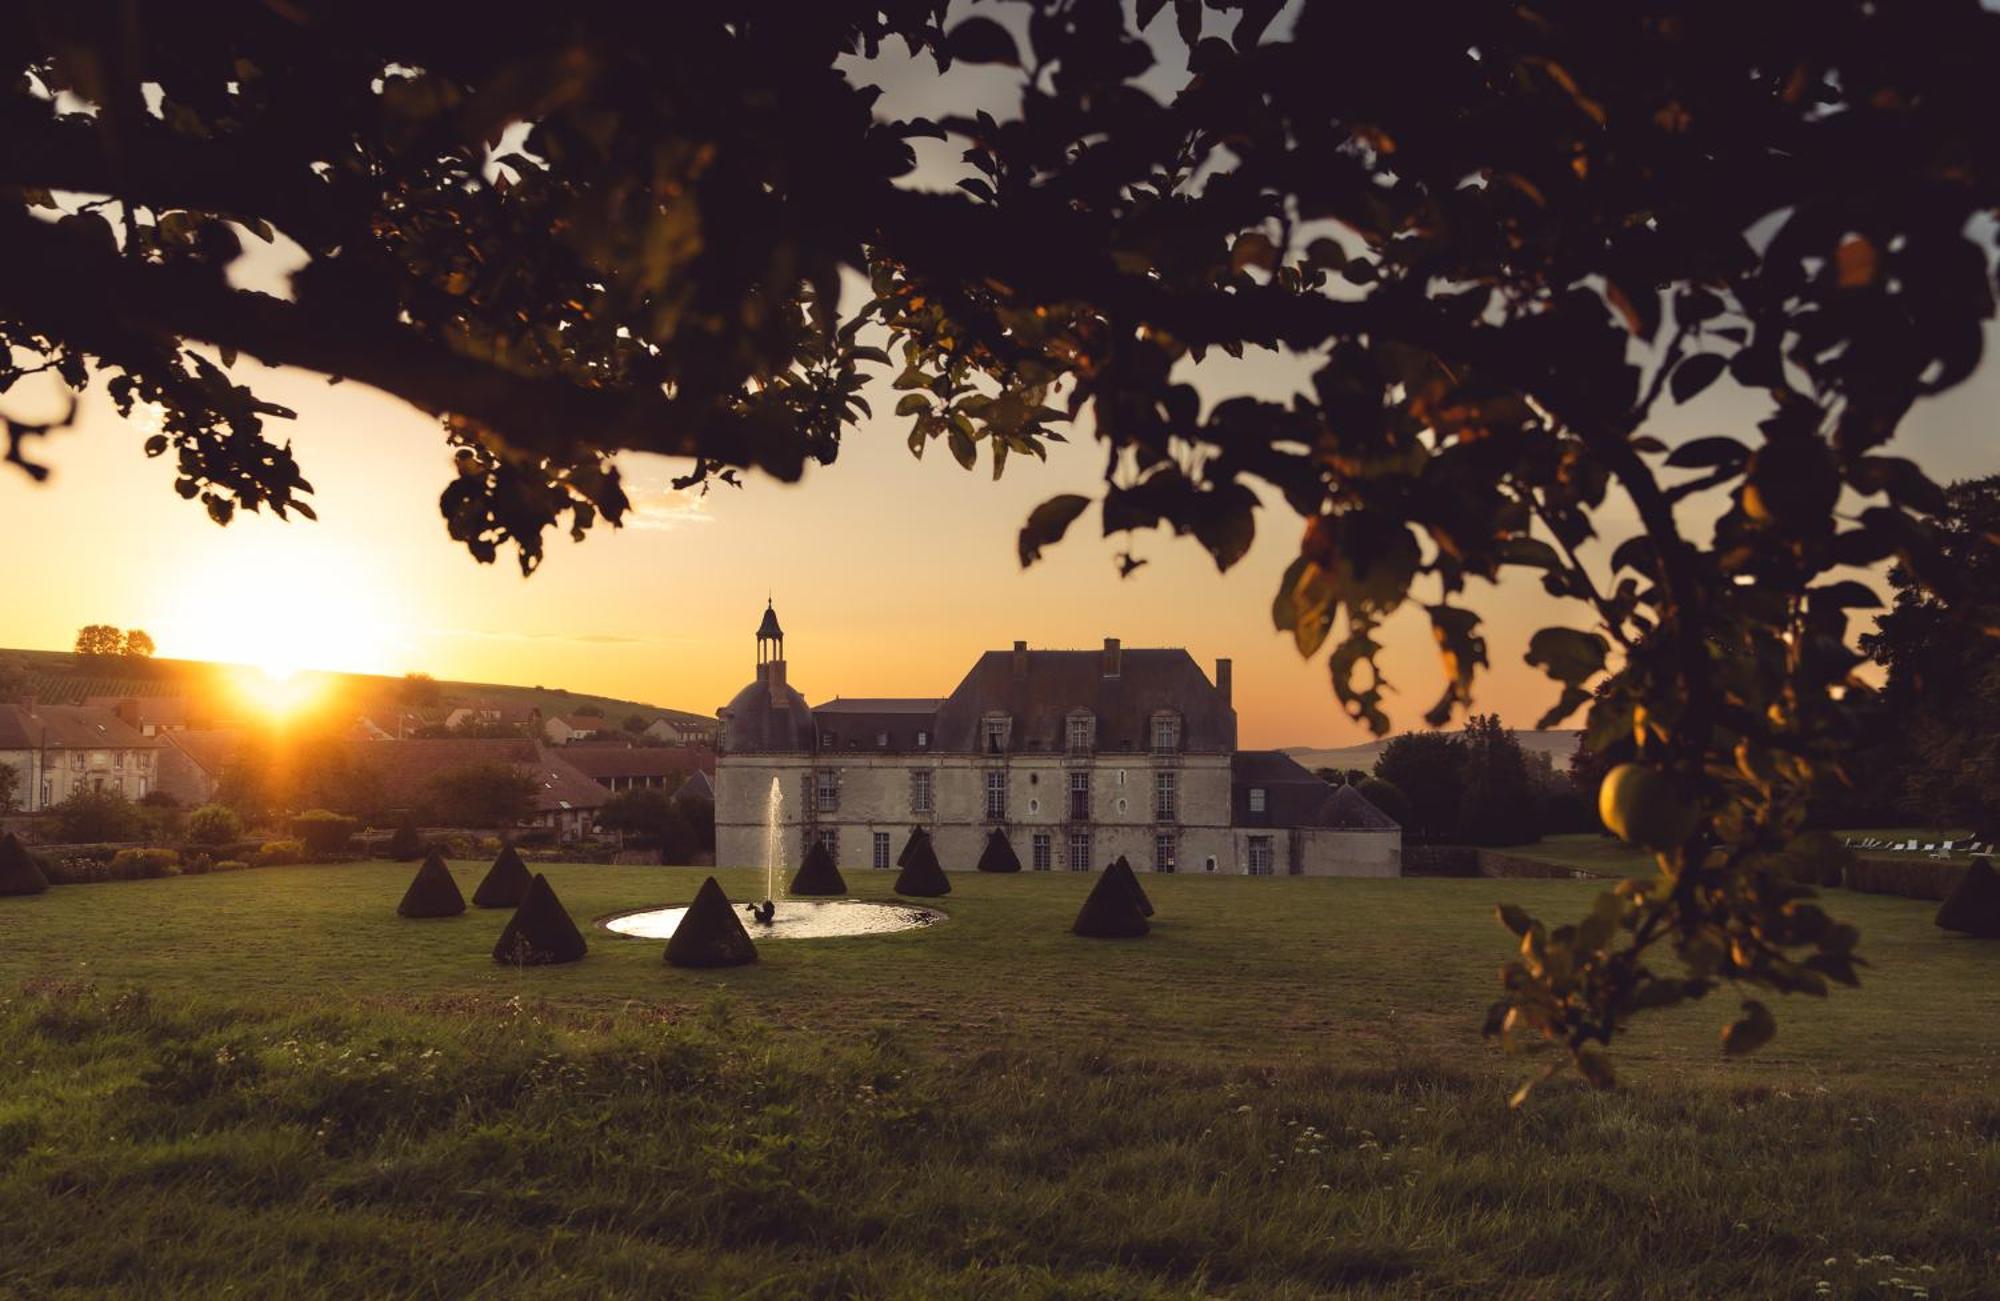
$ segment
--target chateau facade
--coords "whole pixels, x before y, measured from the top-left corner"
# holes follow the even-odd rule
[[[1129,649],[1109,638],[1099,650],[1030,650],[1024,642],[982,655],[948,697],[834,700],[813,707],[790,681],[779,620],[769,605],[757,634],[757,678],[721,710],[715,778],[717,862],[761,866],[774,780],[787,864],[796,865],[811,840],[825,841],[842,870],[891,869],[912,827],[924,826],[947,870],[972,870],[994,829],[1006,835],[1025,870],[1098,871],[1122,855],[1138,870],[1275,875],[1399,876],[1401,829],[1350,787],[1330,787],[1279,751],[1238,751],[1230,660],[1218,660],[1212,681],[1182,649]]]

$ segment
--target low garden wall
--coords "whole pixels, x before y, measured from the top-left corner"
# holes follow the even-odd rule
[[[1954,890],[1967,868],[1967,863],[1923,858],[1858,858],[1849,866],[1847,884],[1849,888],[1859,891],[1928,900],[1943,900]]]

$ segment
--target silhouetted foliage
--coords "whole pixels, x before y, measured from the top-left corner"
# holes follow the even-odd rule
[[[1422,732],[1397,735],[1384,746],[1375,766],[1375,776],[1401,791],[1408,816],[1400,821],[1407,837],[1418,840],[1450,840],[1457,836],[1464,799],[1465,743],[1458,735],[1440,732]]]
[[[922,828],[914,828],[898,860],[902,867],[892,888],[896,894],[912,897],[938,897],[949,893],[951,888],[949,880],[938,859],[929,833]]]
[[[13,765],[0,763],[0,813],[12,812],[15,807],[19,785],[19,774]]]
[[[1022,871],[1022,864],[1003,830],[995,828],[989,832],[987,840],[976,866],[978,871],[993,873],[1016,873]]]
[[[1939,908],[1935,920],[1940,928],[1986,939],[2000,939],[2000,872],[1996,872],[1988,859],[1978,858],[1970,863],[1957,887]]]
[[[1399,827],[1405,827],[1412,814],[1410,804],[1398,786],[1383,778],[1371,777],[1356,784],[1357,791],[1374,806],[1397,823]]]
[[[1470,715],[1463,733],[1461,801],[1457,816],[1457,838],[1471,844],[1493,846],[1524,844],[1538,839],[1541,798],[1531,778],[1527,757],[1512,731],[1502,725],[1497,715]]]
[[[504,845],[474,893],[472,900],[474,906],[483,908],[520,907],[527,896],[534,880],[513,845]]]
[[[701,848],[699,831],[682,802],[675,802],[669,793],[661,789],[641,787],[614,793],[595,816],[600,828],[637,837],[642,847],[659,849],[662,864],[690,864]],[[710,825],[712,829],[712,809],[710,805]]]
[[[146,824],[142,812],[121,793],[114,790],[78,789],[52,808],[51,814],[53,835],[56,840],[69,843],[122,841],[136,838],[142,834]]]
[[[839,896],[847,894],[847,888],[830,851],[822,840],[814,839],[808,848],[799,867],[792,877],[787,889],[790,894],[802,896]]]
[[[1151,929],[1133,888],[1108,869],[1099,875],[1072,925],[1073,934],[1093,938],[1133,938],[1146,935]]]
[[[316,858],[324,858],[344,853],[360,826],[358,819],[323,809],[314,809],[290,819],[289,828],[292,837],[304,845],[308,854]]]
[[[80,628],[75,641],[74,653],[79,656],[98,658],[115,656],[122,653],[124,643],[123,634],[117,627],[106,624],[91,624]]]
[[[400,862],[415,861],[425,852],[414,817],[406,813],[399,817],[387,845],[387,852],[391,860]]]
[[[40,865],[21,843],[15,835],[10,833],[0,833],[0,896],[16,896],[42,893],[49,888],[49,882]]]
[[[683,967],[706,968],[749,964],[757,960],[756,949],[733,906],[714,877],[707,877],[666,946],[664,958],[668,964]]]
[[[1488,1028],[1558,1042],[1595,1083],[1612,1079],[1601,1049],[1631,1017],[1735,982],[1788,993],[1853,982],[1855,933],[1751,865],[1786,842],[1856,734],[1847,613],[1875,599],[1842,571],[1894,557],[1925,587],[1946,594],[1934,523],[1944,496],[1915,463],[1883,453],[1916,400],[1956,388],[1978,367],[1993,303],[1986,215],[2000,205],[1991,69],[2000,65],[2000,15],[1967,0],[1353,5],[1174,0],[1172,68],[1155,67],[1167,6],[1032,2],[1021,35],[981,15],[948,23],[945,1],[627,7],[334,3],[101,6],[23,0],[0,30],[0,58],[26,73],[5,90],[0,300],[9,380],[37,368],[162,412],[147,454],[174,457],[176,490],[225,522],[240,508],[309,513],[301,468],[264,424],[289,415],[229,377],[237,352],[371,384],[444,418],[459,464],[440,501],[449,533],[485,561],[509,546],[532,569],[548,530],[625,516],[617,452],[690,456],[689,486],[753,467],[792,481],[871,412],[863,366],[890,370],[913,453],[940,442],[963,468],[1046,451],[1080,415],[1104,443],[1103,533],[1172,528],[1230,568],[1252,544],[1259,490],[1307,519],[1271,614],[1306,656],[1323,650],[1343,709],[1386,732],[1377,630],[1405,602],[1422,603],[1443,657],[1435,726],[1466,706],[1489,649],[1467,587],[1521,569],[1586,609],[1589,628],[1543,628],[1525,650],[1560,691],[1543,727],[1575,713],[1618,658],[1619,682],[1589,712],[1594,739],[1632,735],[1656,822],[1686,829],[1657,852],[1660,879],[1622,887],[1574,927],[1502,915],[1524,942]],[[1019,109],[900,120],[880,114],[870,58],[891,42],[934,61],[1018,68]],[[1188,363],[1281,348],[1313,373],[1289,400],[1195,389]],[[1687,404],[1726,383],[1769,412],[1758,426],[1667,445],[1650,432],[1661,403]],[[309,259],[283,298],[231,287],[242,236],[294,239]],[[1033,510],[1017,542],[1028,564],[1094,504],[1066,493]],[[963,166],[910,185],[916,139],[941,137]],[[1597,572],[1577,558],[1605,517],[1638,521]],[[1774,1032],[1768,1009],[1751,1001],[1724,1047],[1749,1052]],[[38,475],[24,447],[59,423],[8,421],[9,459]],[[1696,497],[1718,504],[1691,541],[1675,510]],[[1678,976],[1646,965],[1660,944],[1680,958]],[[1234,15],[1225,35],[1205,35],[1205,8]],[[840,301],[843,272],[866,281],[864,301]]]
[[[526,889],[524,899],[497,941],[493,953],[495,961],[504,965],[529,966],[559,964],[580,961],[587,953],[587,942],[549,884],[545,875],[536,874]]]
[[[430,779],[425,792],[431,812],[437,822],[452,826],[494,828],[510,827],[524,821],[532,814],[537,787],[534,777],[509,763],[477,763],[442,772]]]
[[[1126,889],[1132,897],[1135,906],[1143,917],[1149,918],[1154,915],[1154,907],[1125,855],[1121,855],[1105,869],[1104,875],[1111,880],[1120,888]]]
[[[415,707],[435,706],[442,702],[442,690],[430,674],[418,672],[405,673],[397,688],[397,698],[404,704]]]
[[[462,894],[439,849],[433,848],[426,855],[397,910],[402,917],[424,919],[454,916],[465,912],[466,905]]]

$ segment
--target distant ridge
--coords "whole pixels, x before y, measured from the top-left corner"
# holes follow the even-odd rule
[[[1327,768],[1371,770],[1392,736],[1370,742],[1337,748],[1285,747],[1282,751],[1308,769]],[[1515,735],[1525,751],[1531,755],[1546,754],[1558,770],[1566,768],[1581,733],[1580,729],[1553,729],[1549,730],[1516,730]],[[1462,735],[1462,729],[1449,734]]]
[[[247,666],[208,661],[159,658],[131,662],[115,657],[95,659],[60,651],[0,648],[0,679],[8,678],[10,669],[19,674],[20,686],[12,695],[31,695],[45,704],[81,704],[91,696],[207,698],[225,693],[229,680],[237,673],[257,671]],[[539,708],[544,716],[573,714],[583,707],[598,706],[615,723],[635,712],[680,722],[714,722],[714,716],[619,698],[549,688],[438,679],[437,684],[445,706],[484,702],[505,708]],[[330,685],[360,712],[394,706],[403,678],[396,676],[303,669],[299,678]]]

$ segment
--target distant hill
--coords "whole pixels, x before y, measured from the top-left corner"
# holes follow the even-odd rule
[[[1288,747],[1283,751],[1309,770],[1325,767],[1342,769],[1357,768],[1370,771],[1391,737],[1353,746],[1333,748]],[[1516,730],[1515,735],[1525,751],[1531,754],[1547,754],[1558,771],[1566,769],[1580,734],[1580,729]]]
[[[233,678],[248,671],[241,666],[204,661],[164,659],[142,660],[100,659],[53,651],[0,649],[0,683],[18,676],[19,689],[9,688],[8,696],[30,695],[47,704],[81,704],[90,696],[157,696],[189,698],[215,703],[224,714]],[[683,722],[713,721],[713,716],[612,697],[541,687],[439,680],[437,684],[445,706],[485,702],[507,709],[537,708],[546,716],[571,714],[594,705],[615,722],[636,713]],[[359,713],[397,706],[402,677],[309,671],[298,676],[324,686]]]

